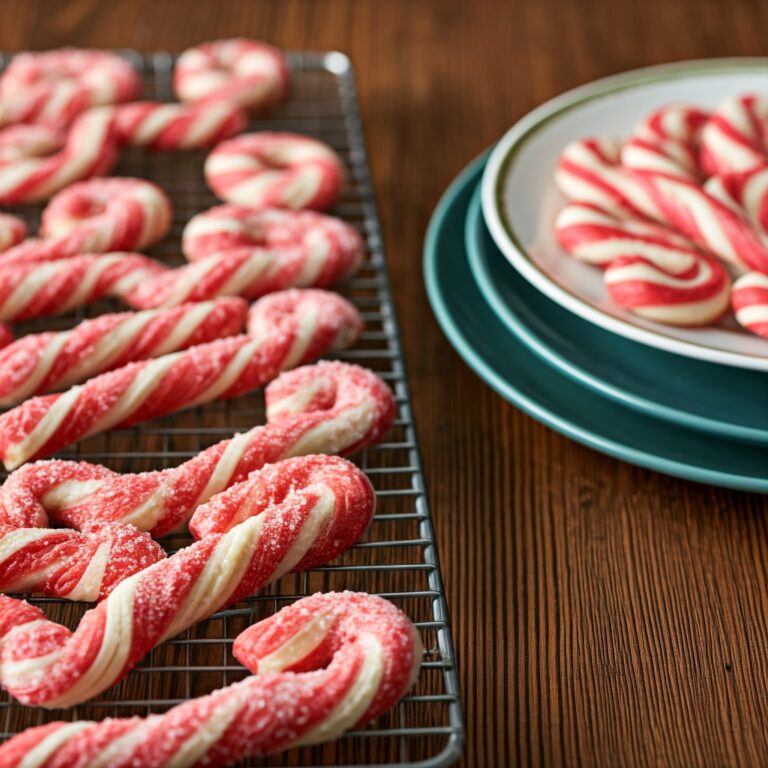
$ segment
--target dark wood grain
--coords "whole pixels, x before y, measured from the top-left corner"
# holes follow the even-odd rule
[[[462,166],[530,108],[571,86],[629,68],[685,58],[768,54],[768,5],[762,2],[589,0],[518,0],[514,3],[412,0],[217,2],[4,1],[1,7],[0,48],[8,50],[73,45],[178,50],[204,39],[235,34],[265,38],[288,48],[343,49],[356,64],[367,137],[383,222],[452,615],[468,725],[467,765],[755,765],[768,763],[768,587],[768,536],[765,499],[696,485],[627,466],[555,435],[498,398],[468,371],[441,336],[428,307],[421,278],[421,245],[428,217],[442,190]]]

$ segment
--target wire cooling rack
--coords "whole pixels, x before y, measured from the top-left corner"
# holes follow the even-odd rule
[[[351,589],[380,594],[400,606],[419,626],[426,652],[420,677],[414,690],[398,706],[369,725],[329,744],[286,752],[242,765],[450,765],[462,752],[464,728],[446,604],[422,470],[376,208],[368,168],[352,68],[343,53],[296,53],[288,55],[293,77],[291,97],[278,111],[253,121],[250,129],[296,131],[329,142],[345,160],[349,171],[342,199],[333,211],[360,229],[366,241],[368,256],[360,273],[337,288],[359,308],[367,326],[358,344],[338,357],[372,368],[392,387],[399,407],[395,426],[385,441],[353,458],[370,476],[378,495],[377,513],[364,540],[332,564],[305,573],[289,575],[252,598],[215,615],[155,649],[126,679],[94,700],[70,710],[51,711],[21,706],[2,694],[0,701],[0,736],[4,739],[26,728],[56,719],[97,719],[162,712],[176,704],[244,678],[248,673],[231,656],[232,641],[241,630],[293,601],[316,591]],[[213,443],[265,421],[262,393],[208,405],[88,439],[58,456],[99,462],[121,472],[137,472],[177,465]],[[166,189],[174,205],[174,225],[169,237],[149,254],[172,264],[182,263],[178,248],[184,224],[192,215],[217,203],[202,179],[204,152],[150,154],[138,149],[124,151],[116,174],[150,178]],[[144,98],[173,101],[171,82],[173,56],[165,53],[142,55],[127,50],[126,54],[144,75]],[[17,329],[19,333],[70,327],[80,320],[120,308],[114,301],[102,301],[69,316],[27,323]],[[51,618],[74,628],[88,606],[35,597]],[[170,552],[191,542],[190,536],[175,535],[161,541]],[[20,211],[35,232],[42,207],[30,206]]]

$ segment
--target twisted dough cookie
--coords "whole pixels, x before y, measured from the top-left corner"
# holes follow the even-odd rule
[[[768,338],[768,276],[760,273],[747,273],[741,277],[734,283],[732,291],[732,304],[737,321],[744,327],[758,335]]]
[[[734,208],[737,212],[745,214],[751,224],[762,234],[768,233],[768,165],[761,165],[747,171],[729,173],[709,178],[703,186],[707,193],[726,205]]]
[[[681,270],[689,268],[701,253],[689,240],[673,232],[668,228],[650,221],[620,218],[592,204],[575,202],[564,207],[555,219],[555,233],[559,244],[567,252],[579,260],[592,265],[604,268],[617,258],[625,255],[640,256],[657,263],[671,270]]]
[[[768,163],[768,98],[760,95],[750,94],[725,100],[712,113],[702,132],[701,163],[707,175],[747,171]]]
[[[10,475],[1,490],[0,523],[14,527],[47,527],[50,519],[81,530],[92,521],[119,521],[160,536],[181,527],[199,506],[224,489],[247,478],[252,471],[285,458],[313,453],[348,454],[378,442],[393,424],[396,408],[393,396],[386,384],[370,370],[339,362],[321,362],[283,374],[266,387],[267,423],[214,445],[178,467],[139,474],[120,474],[88,462],[46,461],[29,464]]]
[[[23,703],[55,708],[71,706],[93,697],[121,679],[152,648],[229,605],[244,599],[287,573],[318,566],[340,555],[360,538],[372,516],[376,499],[372,486],[360,469],[339,457],[313,456],[285,460],[277,471],[254,472],[246,482],[259,492],[245,497],[246,509],[239,509],[244,500],[235,485],[215,500],[216,508],[228,510],[229,518],[244,518],[224,533],[212,534],[120,582],[102,602],[85,614],[75,632],[46,619],[41,611],[24,602],[0,595],[0,682],[9,693]]]
[[[21,53],[14,56],[0,78],[0,125],[20,123],[43,123],[58,128],[67,126],[82,112],[91,107],[136,99],[140,89],[139,75],[128,61],[109,52],[93,50],[61,49],[47,52]]]
[[[361,237],[355,228],[338,218],[311,211],[291,211],[273,208],[261,209],[248,206],[228,204],[214,207],[191,218],[185,226],[182,236],[182,250],[189,261],[195,261],[236,249],[250,248],[285,249],[300,249],[308,261],[318,263],[329,259],[357,260],[363,249]]]
[[[0,458],[8,469],[14,469],[30,459],[48,455],[73,442],[115,427],[126,426],[218,399],[226,399],[250,392],[274,378],[282,371],[310,361],[330,350],[342,348],[357,337],[361,323],[357,310],[337,294],[315,291],[293,293],[287,302],[281,297],[267,297],[257,304],[249,321],[249,334],[224,338],[150,360],[135,362],[93,378],[60,394],[41,395],[28,400],[0,416]],[[262,312],[268,319],[260,322]]]
[[[255,299],[270,293],[294,287],[327,287],[355,273],[360,267],[364,254],[361,238],[349,225],[339,222],[331,239],[317,239],[310,249],[301,244],[290,247],[264,248],[239,247],[211,255],[179,268],[168,270],[121,293],[120,298],[130,306],[137,308],[172,306],[189,301],[198,301],[222,295],[238,295],[248,299]]]
[[[140,250],[160,240],[170,229],[172,217],[171,203],[164,192],[154,183],[142,179],[128,178],[90,179],[70,185],[52,198],[42,214],[40,232],[43,239],[29,240],[0,254],[0,267],[8,264],[60,259],[83,253],[101,253],[109,251]]]
[[[70,330],[58,332],[46,332],[24,336],[0,351],[0,406],[7,407],[33,395],[67,387],[100,373],[123,366],[131,362],[155,357],[239,333],[245,325],[247,305],[241,298],[224,298],[213,301],[181,305],[175,308],[110,314],[84,321]]]
[[[79,180],[108,173],[117,159],[114,120],[108,107],[91,108],[79,116],[69,128],[62,147],[57,134],[42,126],[17,125],[0,131],[0,205],[10,205],[44,200],[65,187]]]
[[[210,147],[241,132],[247,124],[247,115],[236,103],[222,100],[197,103],[179,104],[146,101],[126,104],[115,108],[115,112],[118,138],[121,143],[146,147],[152,150],[178,150]]]
[[[340,222],[332,239],[317,242],[316,247],[254,248],[235,248],[172,270],[139,254],[114,253],[97,256],[88,254],[42,263],[14,261],[6,266],[0,265],[0,322],[59,314],[107,296],[114,296],[135,309],[150,309],[208,300],[221,296],[240,296],[251,299],[296,286],[325,287],[354,273],[360,266],[364,253],[361,239],[354,229]]]
[[[633,177],[621,164],[621,142],[600,137],[575,141],[568,145],[561,154],[555,174],[556,185],[569,200],[592,205],[620,219],[661,219],[659,208],[642,183]]]
[[[194,102],[213,100],[225,100],[253,110],[259,110],[272,106],[281,100],[287,92],[289,81],[285,59],[281,51],[264,43],[245,39],[229,39],[210,42],[187,50],[178,57],[173,76],[173,84],[177,97],[183,102]]]
[[[712,324],[724,315],[729,306],[730,290],[730,281],[724,269],[716,259],[705,254],[699,254],[688,269],[666,269],[658,262],[643,257],[623,256],[612,261],[605,270],[604,279],[608,292],[615,303],[649,319],[670,325],[687,326],[700,326]]]
[[[637,128],[634,135],[621,148],[621,161],[625,167],[632,169],[641,169],[697,182],[701,181],[699,159],[702,130],[709,117],[708,113],[697,108],[680,105],[670,105],[651,113]]]
[[[81,255],[55,261],[14,263],[0,267],[0,322],[17,321],[63,313],[108,296],[122,297],[136,290],[147,291],[143,286],[148,282],[165,275],[169,270],[159,263],[138,254],[113,253],[104,255]],[[200,296],[199,299],[212,298],[219,294],[213,291],[211,296]],[[185,303],[183,299],[176,304]]]
[[[742,211],[710,194],[686,162],[681,161],[680,147],[695,155],[698,150],[698,138],[701,131],[702,120],[700,115],[686,123],[680,119],[681,133],[667,138],[662,134],[653,135],[647,126],[664,120],[664,112],[680,113],[681,107],[663,108],[651,116],[640,128],[640,138],[634,138],[625,144],[621,153],[621,161],[645,187],[659,211],[654,217],[668,224],[706,251],[742,269],[749,269],[768,273],[768,244],[755,229]]]
[[[563,152],[556,173],[556,184],[570,200],[593,205],[620,219],[654,220],[672,227],[705,251],[744,268],[768,271],[768,248],[742,212],[699,184],[698,149],[707,115],[698,110],[684,107],[666,107],[654,113],[638,127],[637,135],[623,145],[607,139],[590,139],[573,142]]]
[[[204,168],[206,181],[215,195],[228,202],[258,207],[272,207],[325,210],[335,204],[340,195],[344,177],[343,162],[330,146],[313,138],[296,134],[261,132],[242,135],[219,144],[207,157]]]
[[[275,615],[248,628],[235,639],[233,654],[255,675],[204,697],[183,703],[162,715],[91,722],[54,722],[25,731],[0,747],[0,764],[12,768],[83,768],[103,764],[114,768],[155,768],[172,764],[176,768],[198,765],[224,766],[249,757],[257,757],[294,746],[314,744],[339,737],[347,729],[362,725],[391,707],[405,695],[418,677],[423,651],[419,633],[403,612],[382,598],[361,593],[342,592],[312,595],[284,608]]]
[[[729,306],[730,280],[724,268],[714,259],[696,248],[691,242],[662,226],[648,222],[618,218],[591,205],[572,203],[564,208],[556,219],[556,235],[563,249],[578,259],[605,269],[604,280],[607,290],[615,303],[637,314],[659,322],[683,326],[695,326],[709,324],[723,315]]]
[[[23,241],[27,234],[27,228],[26,223],[21,219],[8,213],[0,213],[0,253],[4,252]]]
[[[33,592],[52,597],[91,602],[102,599],[123,579],[166,557],[164,550],[148,534],[138,531],[134,526],[109,522],[95,522],[84,525],[80,531],[65,529],[17,528],[4,524],[0,526],[0,589],[3,593],[14,592]]]

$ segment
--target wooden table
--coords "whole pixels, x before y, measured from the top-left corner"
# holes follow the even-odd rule
[[[179,50],[204,39],[237,35],[265,38],[287,48],[343,49],[357,66],[368,143],[381,210],[452,616],[468,724],[467,764],[680,765],[765,764],[768,760],[768,578],[768,536],[764,498],[689,484],[629,466],[574,444],[532,421],[491,392],[463,365],[440,334],[427,303],[421,277],[421,245],[428,218],[442,190],[460,169],[526,111],[562,90],[604,75],[649,64],[698,57],[765,54],[768,4],[690,0],[674,2],[519,0],[515,3],[412,0],[310,1],[129,2],[6,0],[1,7],[0,47],[7,50],[67,45]]]

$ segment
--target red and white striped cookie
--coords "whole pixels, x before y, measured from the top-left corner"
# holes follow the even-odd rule
[[[168,309],[108,314],[84,321],[70,330],[26,335],[0,350],[0,406],[7,407],[34,395],[67,387],[93,376],[136,361],[156,357],[241,332],[245,323],[247,306],[241,298],[223,298],[214,301],[183,305]]]
[[[728,309],[730,296],[730,280],[725,270],[717,260],[703,253],[686,269],[669,269],[648,258],[637,256],[626,256],[616,259],[607,266],[604,275],[605,286],[614,302],[634,313],[655,321],[677,326],[699,326],[711,324],[719,319]]]
[[[281,100],[287,92],[289,80],[285,58],[281,51],[265,43],[241,38],[211,42],[188,49],[179,56],[174,70],[173,83],[177,97],[184,102],[218,99],[232,101],[247,109],[259,110],[272,106]]]
[[[11,263],[4,266],[0,257],[0,322],[59,314],[106,296],[118,298],[135,309],[151,309],[207,300],[223,296],[239,296],[252,300],[269,293],[293,287],[324,287],[352,274],[359,268],[363,255],[361,243],[360,250],[341,248],[322,254],[319,248],[310,252],[300,248],[238,248],[173,269],[138,254],[127,253],[87,254],[45,262]]]
[[[343,162],[329,145],[309,137],[287,133],[260,132],[243,135],[221,143],[208,155],[204,168],[206,181],[215,194],[224,201],[257,207],[271,207],[325,210],[335,204],[341,192],[344,176]]]
[[[232,336],[152,359],[133,363],[95,377],[60,394],[43,395],[27,400],[0,416],[0,458],[9,470],[31,459],[48,455],[73,442],[114,427],[126,426],[218,399],[226,399],[250,392],[276,377],[280,372],[313,360],[327,351],[352,342],[359,332],[359,316],[354,307],[337,295],[311,291],[294,295],[277,304],[262,322],[249,320],[249,335]]]
[[[63,146],[57,134],[44,126],[24,125],[13,126],[0,131],[0,204],[9,205],[44,200],[76,181],[107,173],[115,163],[117,156],[114,123],[110,108],[102,107],[88,110],[75,119],[67,133]]]
[[[81,531],[28,527],[23,529],[0,524],[0,590],[4,593],[39,593],[52,597],[91,602],[103,599],[124,579],[165,558],[165,551],[147,534],[139,531],[134,526],[111,522],[96,522],[84,525]]]
[[[40,234],[48,239],[79,236],[78,252],[99,252],[141,249],[153,244],[165,236],[170,228],[172,216],[171,203],[164,191],[154,183],[143,179],[122,177],[106,179],[94,179],[72,185],[55,196],[42,213]]]
[[[734,207],[732,203],[724,203],[696,182],[684,178],[638,168],[635,173],[642,181],[661,212],[660,219],[692,241],[702,249],[744,270],[753,270],[768,273],[768,240],[752,225],[745,212]]]
[[[345,259],[359,260],[363,249],[361,237],[355,228],[340,219],[311,211],[291,211],[273,208],[263,209],[239,205],[227,204],[212,208],[193,217],[185,226],[182,237],[182,251],[191,262],[215,254],[242,247],[289,248],[297,247],[305,251],[310,259],[326,260],[331,254],[338,253]]]
[[[726,99],[712,113],[702,132],[701,162],[706,175],[748,171],[768,162],[768,97],[752,94]]]
[[[691,242],[661,225],[646,221],[618,218],[592,205],[581,203],[570,203],[558,214],[555,224],[556,236],[561,247],[568,253],[583,262],[605,268],[618,258],[625,256],[642,256],[668,269],[679,272],[691,267],[701,253]]]
[[[242,520],[222,533],[213,533],[120,582],[103,601],[86,613],[75,632],[48,620],[40,610],[18,600],[0,595],[0,682],[7,691],[22,702],[51,708],[68,707],[87,700],[116,683],[159,643],[178,634],[216,612],[251,595],[283,575],[324,564],[340,555],[358,540],[368,526],[375,508],[375,493],[363,471],[340,457],[311,456],[288,459],[277,470],[267,467],[248,476],[246,490],[235,484],[207,504],[231,520]]]
[[[130,306],[138,309],[171,306],[191,301],[199,301],[225,295],[241,296],[247,299],[255,299],[270,293],[293,287],[326,287],[356,272],[363,258],[362,243],[358,236],[345,242],[343,247],[326,250],[320,245],[312,249],[299,247],[283,248],[236,248],[202,258],[187,265],[158,274],[151,279],[137,283],[132,290],[121,293],[120,298]]]
[[[8,213],[0,213],[0,253],[4,252],[23,241],[27,234],[27,228],[26,223],[21,219]]]
[[[149,280],[156,279],[170,270],[160,264],[139,254],[113,253],[102,255],[85,254],[55,261],[0,264],[0,322],[8,322],[61,314],[107,296],[121,297],[130,294]],[[206,296],[196,300],[213,297]]]
[[[0,255],[0,266],[14,262],[46,261],[70,257],[77,254],[142,249],[156,242],[166,235],[171,225],[172,214],[170,201],[162,190],[151,182],[142,179],[124,178],[90,179],[71,185],[54,196],[42,214],[40,232],[44,239],[31,239]]]
[[[599,137],[571,142],[564,150],[560,157],[555,175],[555,182],[562,193],[571,201],[591,204],[619,218],[642,219],[659,219],[659,209],[643,185],[620,165],[621,142]]]
[[[756,334],[768,338],[768,275],[753,272],[743,275],[733,284],[731,297],[732,305],[737,321],[744,327]]]
[[[234,101],[214,100],[199,103],[179,104],[146,101],[129,103],[115,108],[118,137],[121,143],[146,147],[152,150],[180,150],[212,147],[221,141],[240,133],[247,125],[247,115]]]
[[[621,163],[632,169],[640,169],[696,181],[700,179],[699,156],[702,129],[709,117],[709,113],[694,107],[679,105],[669,105],[652,112],[638,127],[635,133],[623,146],[621,152]]]
[[[63,766],[108,765],[112,768],[155,768],[173,761],[174,768],[188,768],[194,765],[222,766],[300,745],[308,745],[340,737],[349,728],[362,726],[396,704],[416,682],[424,650],[418,633],[404,613],[382,598],[361,593],[342,592],[312,595],[282,609],[279,613],[248,628],[235,639],[233,655],[255,675],[206,696],[180,704],[162,715],[106,720],[98,723],[58,721],[26,730],[0,747],[0,764],[9,768],[37,768]],[[30,621],[40,612],[30,608],[26,617]]]
[[[293,456],[318,453],[347,455],[378,442],[392,426],[396,412],[394,397],[385,383],[372,371],[350,364],[325,361],[284,373],[266,387],[267,423],[214,445],[177,467],[138,474],[120,474],[100,465],[79,461],[43,461],[27,464],[9,476],[0,494],[0,523],[15,527],[47,527],[51,520],[80,529],[94,521],[122,522],[159,536],[182,527],[200,505],[263,466]],[[197,516],[198,536],[205,529],[204,517]]]
[[[768,233],[768,164],[758,166],[748,171],[728,173],[711,177],[705,182],[704,187],[708,194],[727,205],[732,207],[741,214],[746,214],[750,222],[763,233]]]
[[[140,87],[139,75],[128,61],[119,56],[104,51],[71,49],[60,49],[55,51],[16,54],[0,78],[0,125],[20,123],[40,123],[59,128],[69,125],[77,116],[90,107],[128,101],[137,97]]]

